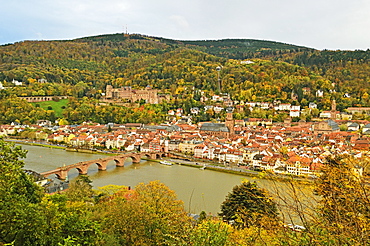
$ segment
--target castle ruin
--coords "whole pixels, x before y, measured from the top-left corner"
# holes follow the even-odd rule
[[[145,103],[156,104],[160,103],[163,100],[167,100],[169,99],[167,95],[160,95],[158,94],[159,90],[155,89],[152,89],[152,88],[148,86],[144,89],[132,89],[131,87],[127,86],[119,88],[113,88],[111,84],[106,86],[106,90],[105,99],[108,100],[118,101],[136,102],[141,100],[145,100],[147,102]]]

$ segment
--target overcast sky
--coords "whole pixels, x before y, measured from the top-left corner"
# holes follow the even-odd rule
[[[1,0],[0,29],[0,44],[12,43],[25,40],[41,40],[70,39],[88,36],[126,32],[135,33],[180,40],[214,40],[226,38],[243,38],[276,41],[319,49],[344,50],[366,49],[370,48],[370,0],[226,0],[222,1],[218,0],[9,0]]]

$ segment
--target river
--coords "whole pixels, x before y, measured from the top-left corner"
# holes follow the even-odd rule
[[[98,171],[96,164],[89,167],[88,174],[94,188],[96,188],[111,184],[118,185],[122,185],[134,187],[141,182],[147,183],[154,180],[160,181],[176,192],[178,198],[182,200],[187,211],[191,213],[199,213],[204,210],[208,213],[217,214],[220,210],[220,205],[224,201],[227,194],[231,191],[234,186],[238,185],[245,179],[257,182],[259,186],[266,188],[271,187],[271,181],[232,174],[208,170],[201,170],[197,168],[178,165],[167,166],[154,162],[143,160],[137,164],[133,164],[131,160],[127,160],[124,167],[116,167],[114,161],[109,162],[106,171]],[[40,172],[49,171],[61,166],[76,163],[82,161],[92,160],[107,157],[100,154],[94,154],[70,152],[61,149],[57,149],[26,145],[22,145],[22,148],[28,150],[27,158],[25,160],[25,168]],[[72,180],[78,176],[77,170],[73,169],[68,174],[68,179]]]

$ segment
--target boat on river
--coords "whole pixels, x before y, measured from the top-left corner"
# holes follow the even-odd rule
[[[165,160],[161,161],[160,160],[160,164],[166,165],[170,166],[174,164],[173,163]]]

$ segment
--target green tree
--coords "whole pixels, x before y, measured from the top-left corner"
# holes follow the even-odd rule
[[[93,245],[102,245],[101,242],[102,235],[100,226],[101,222],[94,220],[94,204],[91,202],[87,202],[83,200],[79,201],[75,200],[75,201],[68,200],[66,194],[62,193],[63,194],[54,194],[50,196],[45,196],[39,207],[40,213],[42,213],[44,217],[42,228],[44,232],[42,245],[59,245],[63,242],[65,244],[74,242],[74,245],[88,246]],[[34,246],[39,244],[30,244]]]
[[[43,196],[43,192],[39,186],[35,184],[33,178],[23,170],[24,164],[20,158],[25,158],[27,152],[12,143],[8,143],[0,140],[0,209],[0,243],[9,244],[17,246],[57,245],[62,242],[67,238],[72,238],[77,242],[73,245],[100,245],[100,224],[92,219],[92,203],[87,201],[92,198],[91,191],[91,186],[85,185],[86,181],[78,179],[76,185],[72,185],[68,195],[62,194],[57,194],[50,196]],[[70,200],[66,200],[68,196]]]
[[[91,202],[93,199],[93,195],[94,193],[92,189],[92,184],[91,186],[92,181],[89,179],[87,175],[79,175],[69,186],[69,188],[66,192],[67,199],[70,201],[78,201]]]
[[[225,200],[221,205],[221,211],[219,214],[223,220],[232,224],[238,228],[242,228],[259,225],[263,225],[267,219],[273,223],[277,221],[278,213],[277,209],[276,204],[268,195],[266,191],[258,187],[256,183],[252,183],[247,181],[239,185],[235,186],[231,192],[227,196]]]
[[[24,167],[24,163],[20,158],[25,158],[27,151],[23,150],[20,146],[15,146],[14,143],[9,143],[0,139],[0,211],[0,243],[14,243],[14,245],[37,245],[32,243],[41,240],[43,231],[37,228],[40,223],[40,213],[38,212],[37,205],[41,200],[43,194],[40,188],[34,182],[33,178],[22,169]]]

